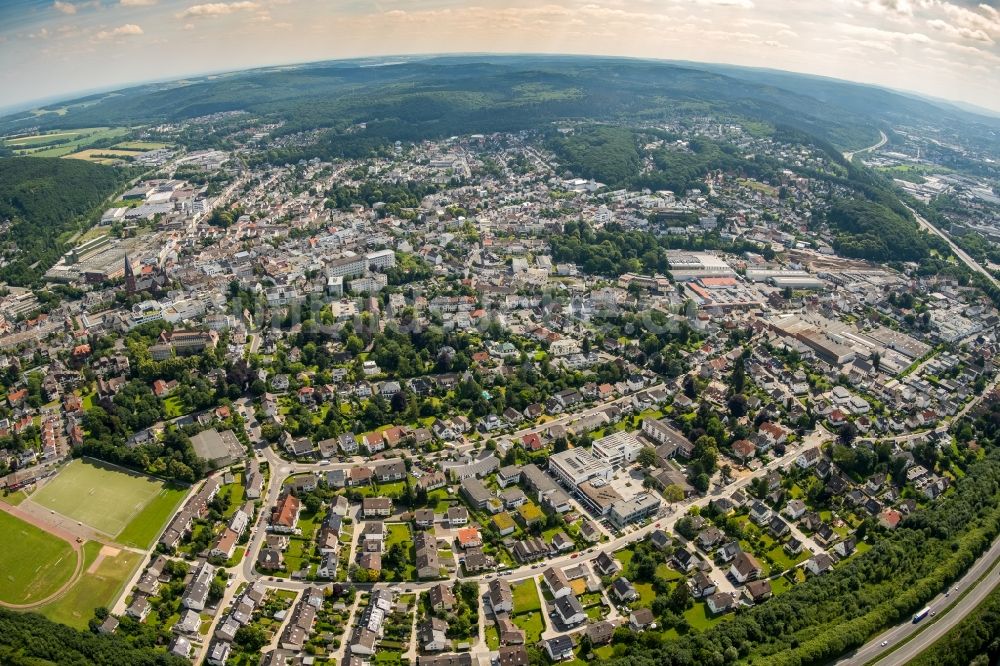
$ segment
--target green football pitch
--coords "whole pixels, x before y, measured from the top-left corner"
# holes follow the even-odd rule
[[[0,510],[0,532],[3,536],[3,545],[0,549],[0,601],[11,604],[28,604],[40,601],[56,592],[72,578],[77,565],[78,557],[69,543]]]
[[[30,497],[31,501],[72,519],[83,523],[112,537],[116,537],[134,520],[141,519],[147,506],[157,509],[148,517],[159,524],[148,526],[150,532],[156,532],[183,496],[183,491],[170,488],[162,481],[137,473],[126,471],[92,460],[75,460],[62,469],[56,476]],[[160,511],[161,505],[167,511]]]

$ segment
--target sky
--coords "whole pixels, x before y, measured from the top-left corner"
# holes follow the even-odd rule
[[[153,0],[0,0],[0,108],[140,82],[267,65],[389,54],[484,53],[565,53],[611,55],[721,63],[803,72],[880,85],[965,102],[1000,111],[1000,0],[517,0]]]

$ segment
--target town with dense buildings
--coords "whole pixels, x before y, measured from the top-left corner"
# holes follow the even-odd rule
[[[143,159],[154,170],[124,191],[92,230],[44,275],[67,297],[53,300],[13,288],[0,301],[0,368],[7,391],[0,426],[3,499],[22,515],[66,533],[90,572],[122,559],[113,598],[62,612],[101,633],[136,636],[192,663],[477,666],[593,661],[623,655],[640,633],[672,638],[707,629],[853,561],[909,517],[947,497],[981,451],[967,421],[997,401],[998,309],[975,282],[908,261],[871,261],[837,250],[837,234],[824,222],[842,168],[821,151],[708,119],[683,125],[651,127],[641,158],[690,153],[695,137],[708,137],[771,166],[769,177],[716,168],[686,190],[618,189],[572,174],[532,133],[472,135],[405,144],[377,157],[303,160],[275,167],[253,159],[268,126],[233,133],[230,150],[183,150],[172,143],[182,124],[151,128],[148,138],[166,143]],[[124,468],[159,482],[152,498],[105,497]],[[863,156],[877,168],[911,159],[898,148]],[[119,506],[136,504],[146,525],[111,521]],[[73,473],[84,490],[67,503],[58,492]],[[570,138],[581,129],[568,123],[557,131]],[[946,175],[923,187],[950,186]],[[291,133],[281,146],[309,139]]]

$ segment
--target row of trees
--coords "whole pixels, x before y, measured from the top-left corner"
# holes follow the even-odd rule
[[[102,635],[76,630],[64,625],[55,623],[39,615],[18,613],[0,608],[0,663],[12,666],[40,666],[44,664],[91,664],[97,666],[182,666],[189,661],[168,654],[165,650],[141,643],[133,643],[130,637],[115,635]]]

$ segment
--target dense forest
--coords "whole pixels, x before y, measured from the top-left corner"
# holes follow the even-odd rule
[[[128,173],[123,170],[74,159],[19,157],[0,160],[0,220],[12,220],[8,242],[15,247],[8,246],[4,253],[11,262],[0,269],[0,279],[18,285],[32,284],[66,251],[70,232],[76,231],[91,214],[97,213],[102,202],[125,182]]]
[[[46,666],[50,665],[73,666],[181,666],[190,662],[160,651],[155,651],[146,646],[134,646],[121,637],[113,635],[102,635],[76,630],[64,625],[54,623],[39,615],[18,613],[0,608],[0,663],[9,666]]]
[[[640,174],[641,159],[637,146],[636,134],[625,127],[595,126],[578,130],[568,136],[561,136],[551,139],[547,146],[556,153],[562,165],[576,176],[596,180],[614,188],[626,185]]]
[[[929,247],[927,235],[919,230],[915,221],[903,217],[885,205],[861,199],[839,199],[833,202],[827,213],[827,221],[837,233],[834,243],[835,250],[843,256],[880,261],[898,260],[903,261],[918,261],[928,255]]]

